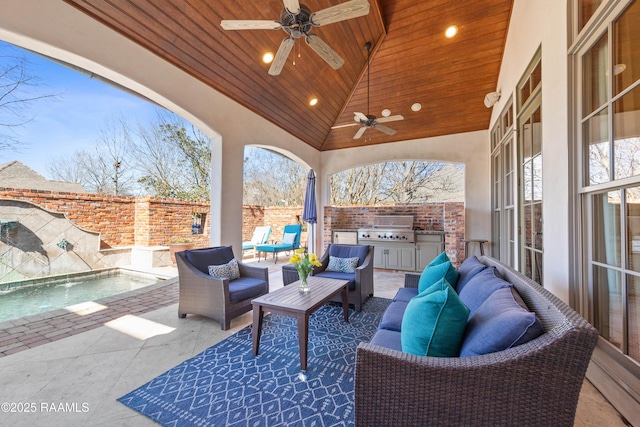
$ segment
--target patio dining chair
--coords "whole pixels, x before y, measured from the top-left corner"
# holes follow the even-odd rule
[[[262,254],[260,253],[265,252],[265,260],[267,253],[272,253],[274,258],[274,263],[277,263],[278,255],[279,252],[285,252],[286,254],[300,247],[300,240],[302,228],[301,224],[293,224],[284,226],[283,237],[280,242],[275,242],[271,244],[259,245],[256,248],[259,262]]]
[[[268,243],[272,228],[269,226],[259,226],[254,229],[254,232],[250,241],[242,241],[242,252],[248,250],[253,249],[254,253],[254,258],[256,253],[256,246],[259,245]]]

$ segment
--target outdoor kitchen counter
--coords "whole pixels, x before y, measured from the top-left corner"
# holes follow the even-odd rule
[[[415,233],[417,235],[442,235],[446,234],[446,232],[441,230],[416,230]]]

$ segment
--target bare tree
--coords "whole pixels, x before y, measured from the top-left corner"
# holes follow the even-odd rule
[[[156,122],[150,126],[138,125],[137,142],[131,148],[131,153],[136,162],[140,176],[139,181],[150,194],[161,197],[172,197],[189,200],[209,200],[211,157],[211,142],[210,138],[193,125],[187,126],[183,120],[166,112],[160,112]]]
[[[56,179],[80,183],[89,192],[118,195],[130,195],[136,191],[136,179],[135,170],[128,155],[131,144],[127,122],[122,118],[116,118],[108,121],[98,134],[94,145],[90,148],[74,152],[71,159],[64,157],[55,159],[48,164],[49,173]]]
[[[14,130],[34,119],[29,110],[36,102],[46,100],[53,100],[57,98],[57,94],[48,94],[36,89],[41,85],[36,77],[30,74],[28,60],[24,54],[20,53],[20,50],[4,42],[0,42],[0,87],[0,128],[4,130],[0,134],[0,150],[10,149],[16,151],[21,142]]]
[[[461,199],[463,195],[463,169],[457,166],[436,162],[400,161],[402,162],[386,162],[355,168],[335,174],[331,178],[331,204],[336,205],[352,205],[383,204],[387,203],[402,204]]]
[[[250,205],[272,206],[281,205],[299,205],[303,204],[306,185],[306,172],[304,168],[290,159],[271,151],[255,147],[247,147],[245,151],[244,174],[244,203]]]
[[[377,164],[354,168],[333,175],[330,180],[331,190],[331,200],[333,205],[358,205],[377,204],[381,202],[380,195],[380,187],[387,168],[387,163],[379,163]]]
[[[51,176],[57,179],[81,183],[87,191],[108,194],[124,195],[137,194],[147,194],[160,197],[172,197],[188,200],[209,200],[209,182],[211,159],[211,143],[208,137],[193,126],[186,126],[181,119],[166,112],[160,112],[157,121],[146,125],[138,124],[138,132],[131,132],[132,127],[124,118],[110,119],[99,132],[94,146],[87,149],[76,151],[71,158],[54,159],[48,166]]]

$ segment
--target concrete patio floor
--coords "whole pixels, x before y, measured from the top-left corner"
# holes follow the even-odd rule
[[[67,331],[54,341],[46,343],[33,342],[33,348],[12,347],[15,352],[0,358],[0,401],[2,425],[26,426],[152,426],[156,423],[119,403],[116,399],[250,324],[252,319],[250,312],[234,320],[229,331],[221,331],[218,323],[203,317],[191,315],[184,319],[177,318],[177,278],[168,279],[162,292],[137,293],[133,298],[100,301],[111,314],[103,314],[98,324],[83,326],[69,332],[69,321],[58,322]],[[589,382],[585,380],[578,407],[575,426],[585,427],[622,426],[626,425],[620,416]],[[403,273],[375,271],[375,296],[391,298],[403,282]],[[269,268],[271,290],[282,286],[281,267],[284,261],[281,256],[280,264],[275,264],[270,260],[259,263]],[[8,345],[6,336],[0,339],[0,350]],[[77,317],[88,316],[97,315],[88,312],[72,314]],[[55,326],[56,317],[46,320]]]

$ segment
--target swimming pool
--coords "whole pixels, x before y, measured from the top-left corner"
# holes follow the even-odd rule
[[[0,284],[0,322],[19,318],[62,308],[88,301],[92,301],[148,286],[164,280],[152,275],[130,272],[119,269],[110,269],[105,271],[50,277],[42,279]]]

